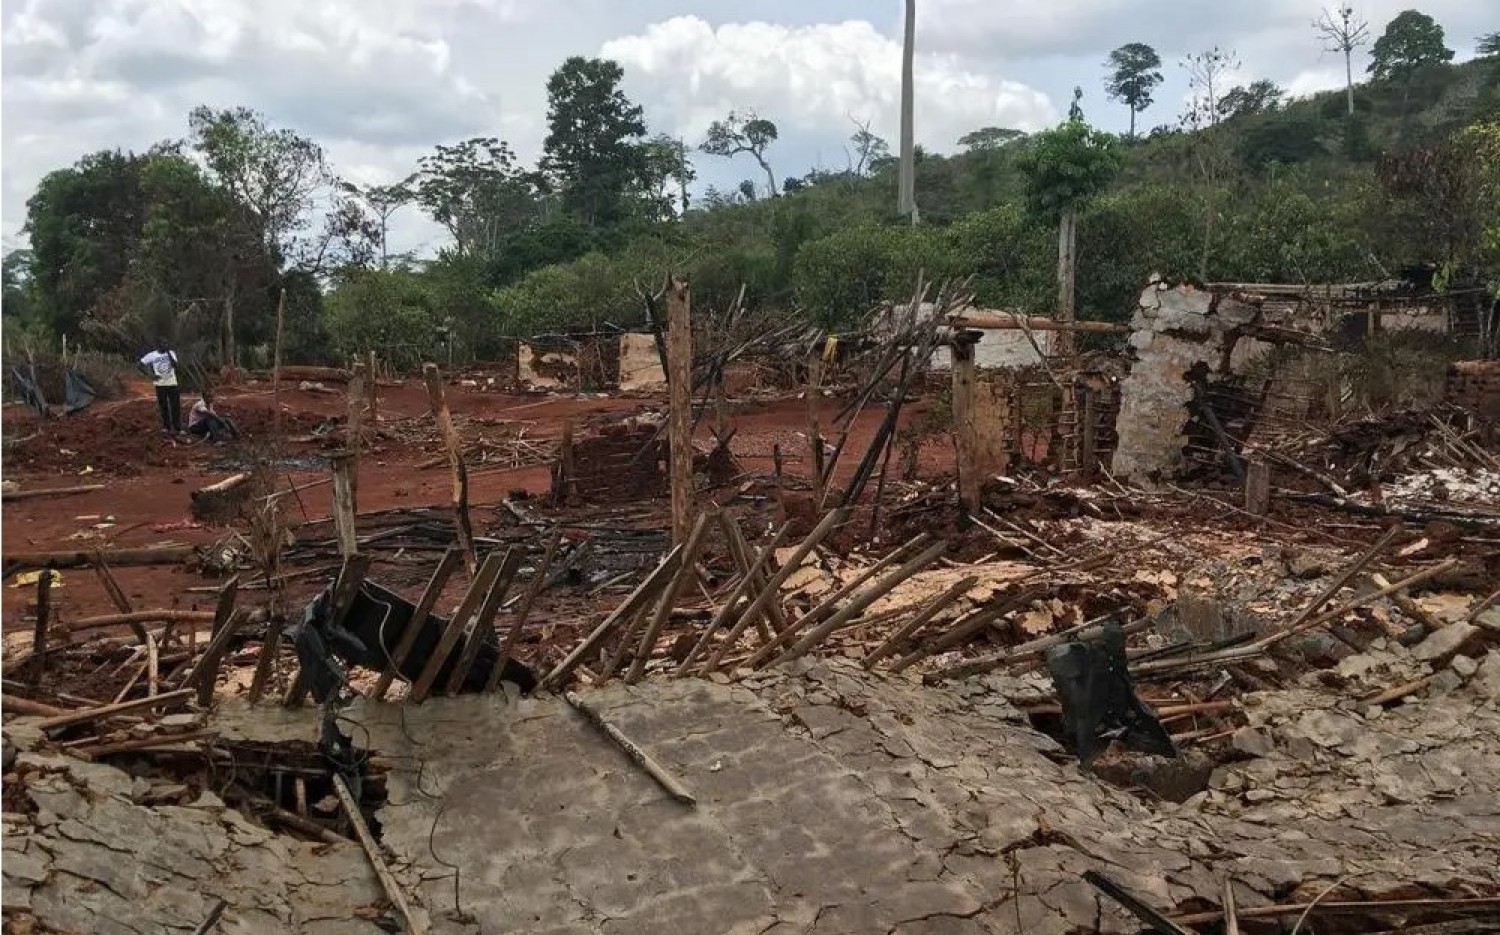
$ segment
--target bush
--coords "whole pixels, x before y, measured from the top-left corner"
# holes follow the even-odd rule
[[[806,244],[799,253],[793,271],[798,301],[818,324],[831,330],[853,326],[881,301],[909,300],[920,272],[929,283],[965,274],[960,259],[947,250],[943,232],[927,228],[860,226],[841,231]]]
[[[334,351],[344,358],[374,349],[401,367],[411,368],[432,357],[442,344],[441,322],[433,307],[432,296],[421,276],[404,270],[357,270],[345,274],[323,305],[323,322]]]

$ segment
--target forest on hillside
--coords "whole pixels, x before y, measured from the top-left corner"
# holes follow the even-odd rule
[[[266,365],[280,301],[285,303],[286,360],[324,363],[375,347],[405,365],[432,357],[451,340],[460,359],[496,356],[507,337],[637,326],[644,322],[643,297],[669,272],[689,278],[698,315],[725,310],[742,290],[749,306],[799,314],[828,329],[847,328],[881,300],[908,296],[920,271],[930,280],[972,276],[980,303],[1048,315],[1057,305],[1058,219],[1071,215],[1077,230],[1077,315],[1119,321],[1151,272],[1178,280],[1306,283],[1379,280],[1424,266],[1439,289],[1500,284],[1500,32],[1480,38],[1480,57],[1456,65],[1439,23],[1410,10],[1367,36],[1353,36],[1346,16],[1344,45],[1373,38],[1367,81],[1297,100],[1269,81],[1249,79],[1227,46],[1187,58],[1192,100],[1178,120],[1150,128],[1133,126],[1170,69],[1149,45],[1134,42],[1115,50],[1060,127],[1034,134],[982,126],[960,138],[955,155],[913,154],[919,224],[897,213],[897,159],[889,144],[862,127],[850,138],[845,168],[787,176],[778,165],[776,114],[729,112],[696,142],[648,132],[648,115],[622,91],[622,68],[606,59],[569,58],[547,81],[549,132],[538,164],[522,165],[504,139],[480,138],[436,145],[398,184],[364,187],[341,180],[318,143],[250,109],[193,109],[183,139],[162,141],[144,152],[96,151],[45,176],[26,205],[28,246],[3,260],[6,348],[72,346],[131,356],[162,335],[206,364]],[[427,215],[449,235],[435,257],[411,257],[388,249],[392,220],[413,210]],[[695,162],[733,159],[752,176],[732,190],[695,193]],[[1090,111],[1128,106],[1133,131],[1117,136],[1090,127]]]

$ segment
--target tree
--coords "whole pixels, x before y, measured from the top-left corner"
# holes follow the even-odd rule
[[[1081,104],[1083,96],[1083,90],[1081,86],[1075,86],[1073,90],[1073,96],[1070,104],[1068,118],[1069,122],[1084,122],[1084,113]]]
[[[861,176],[877,161],[889,158],[890,152],[888,143],[870,130],[868,121],[862,123],[856,122],[856,131],[850,136],[850,142],[858,159],[851,168],[852,175]]]
[[[899,161],[897,214],[916,226],[919,220],[919,213],[915,197],[915,171],[914,102],[914,48],[915,42],[916,0],[906,0],[902,65],[900,145]]]
[[[640,178],[642,153],[636,142],[645,135],[642,108],[630,101],[619,87],[624,71],[612,60],[571,57],[551,75],[547,83],[549,132],[544,141],[543,170],[554,178],[561,192],[564,207],[591,226],[611,226],[621,218],[624,193]]]
[[[1075,319],[1076,233],[1077,213],[1107,187],[1119,169],[1120,159],[1114,136],[1091,129],[1080,120],[1071,120],[1056,128],[1038,135],[1032,147],[1022,156],[1019,165],[1027,180],[1027,208],[1035,217],[1059,224],[1058,277],[1058,320],[1069,322]],[[1072,332],[1059,332],[1060,352],[1071,353],[1073,338]]]
[[[1240,64],[1233,50],[1225,50],[1217,46],[1209,50],[1187,56],[1182,64],[1188,73],[1191,98],[1188,111],[1183,122],[1191,129],[1198,129],[1204,126],[1217,126],[1222,116],[1219,105],[1229,73],[1239,70]]]
[[[1479,57],[1484,58],[1500,57],[1500,31],[1496,31],[1476,38],[1476,51]]]
[[[391,216],[403,207],[411,203],[414,194],[410,186],[415,178],[411,177],[400,182],[386,185],[359,185],[347,182],[340,182],[340,189],[356,204],[373,218],[380,268],[384,270],[389,268],[388,236]]]
[[[708,154],[732,159],[736,155],[742,153],[749,154],[759,165],[767,178],[769,196],[775,198],[778,193],[775,176],[771,167],[765,156],[766,148],[778,139],[778,130],[774,122],[761,118],[753,111],[731,111],[724,120],[715,120],[709,128],[705,139],[700,145],[700,150]]]
[[[1336,15],[1324,7],[1321,17],[1314,23],[1314,27],[1323,38],[1325,51],[1343,53],[1346,66],[1346,91],[1347,113],[1351,118],[1354,114],[1354,105],[1352,71],[1352,52],[1367,42],[1369,34],[1368,22],[1357,17],[1352,6],[1345,4],[1339,8]]]
[[[406,184],[415,200],[454,238],[455,249],[460,255],[494,258],[504,237],[534,219],[541,212],[534,186],[516,166],[514,154],[506,141],[481,136],[450,145],[439,144],[432,153],[419,158],[417,171]]]
[[[696,178],[696,173],[687,155],[688,151],[684,141],[666,134],[658,134],[641,145],[643,198],[648,202],[647,213],[656,220],[685,216],[690,203],[689,187]]]
[[[1266,79],[1260,79],[1247,86],[1237,86],[1225,93],[1218,103],[1219,113],[1226,118],[1260,113],[1275,109],[1280,103],[1286,93],[1271,81]]]
[[[968,152],[983,151],[999,149],[1025,137],[1026,133],[1016,129],[993,127],[986,127],[965,134],[957,140],[957,144]]]
[[[1426,67],[1451,61],[1455,52],[1444,45],[1444,30],[1432,17],[1415,10],[1406,10],[1391,20],[1372,48],[1372,60],[1368,70],[1376,80],[1391,80],[1406,83]]]
[[[1105,83],[1109,98],[1125,104],[1129,108],[1130,120],[1129,136],[1134,139],[1137,114],[1152,105],[1155,89],[1165,80],[1160,72],[1161,60],[1155,49],[1145,43],[1131,42],[1118,48],[1111,53],[1106,63],[1109,73]]]

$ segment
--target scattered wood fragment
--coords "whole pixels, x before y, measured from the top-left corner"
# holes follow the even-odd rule
[[[103,484],[91,484],[54,488],[23,490],[7,490],[0,494],[0,500],[8,502],[18,500],[77,495],[106,489],[107,485]]]
[[[120,714],[128,713],[183,701],[194,694],[193,689],[181,689],[176,691],[115,704],[110,704],[66,713],[41,720],[34,725],[40,730],[52,730],[98,720]]]
[[[3,561],[7,568],[27,569],[44,568],[79,568],[89,566],[97,555],[102,555],[112,567],[181,564],[193,555],[195,547],[187,545],[159,546],[108,550],[102,551],[94,550],[32,551],[4,552]]]
[[[611,723],[604,718],[601,713],[571,692],[565,692],[564,697],[571,706],[602,731],[622,749],[630,759],[644,770],[677,802],[691,806],[696,805],[696,798],[679,780],[657,762],[642,748]]]

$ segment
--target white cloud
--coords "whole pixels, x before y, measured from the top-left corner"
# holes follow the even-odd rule
[[[753,109],[778,123],[784,138],[789,129],[847,137],[852,128],[851,120],[870,121],[873,132],[894,139],[899,128],[901,45],[864,20],[793,27],[761,22],[723,24],[716,28],[697,16],[679,16],[647,26],[642,32],[605,42],[599,54],[620,61],[635,87],[644,87],[648,113],[669,113],[673,131],[693,139],[701,136],[711,122],[731,109]],[[964,64],[955,56],[923,54],[916,60],[916,131],[919,142],[932,149],[951,150],[958,136],[979,126],[998,125],[1034,130],[1056,121],[1058,114],[1045,93]]]

